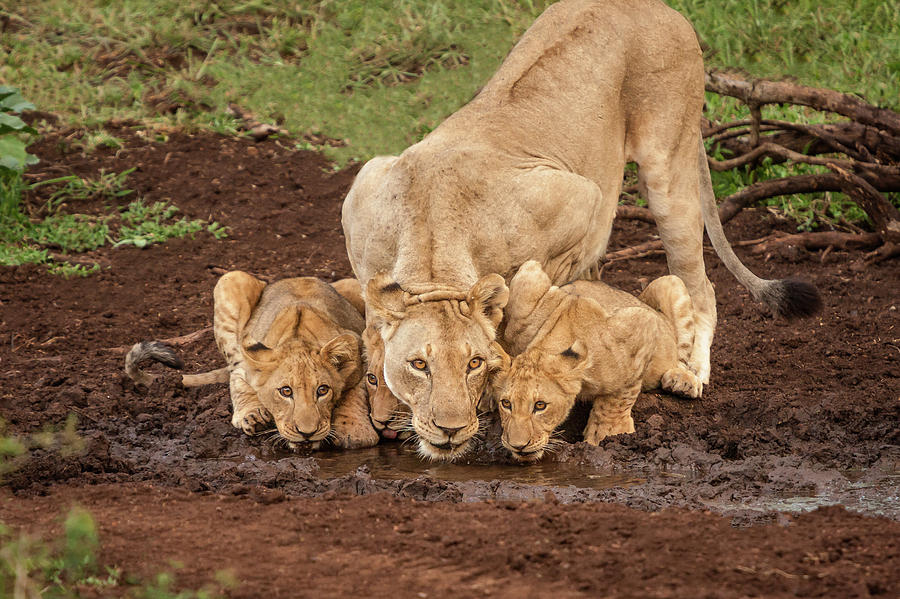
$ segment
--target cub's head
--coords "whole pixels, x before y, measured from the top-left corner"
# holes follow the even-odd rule
[[[384,381],[391,392],[412,410],[412,428],[418,436],[420,454],[431,459],[453,459],[463,454],[479,428],[477,407],[497,360],[494,340],[508,296],[508,290],[502,277],[496,274],[483,277],[465,294],[456,294],[442,290],[412,296],[382,272],[369,281],[366,290],[366,303],[371,323],[379,333],[384,345]]]
[[[408,436],[410,423],[409,409],[397,399],[388,387],[384,380],[384,345],[380,335],[374,327],[367,327],[363,333],[363,341],[367,358],[368,368],[365,375],[366,387],[369,403],[369,413],[372,424],[383,438],[392,439]]]
[[[539,349],[531,349],[515,357],[512,362],[498,377],[496,386],[499,399],[498,406],[502,429],[501,441],[517,460],[527,462],[540,460],[555,431],[567,418],[581,389],[583,378],[591,364],[584,345],[578,340],[571,347],[559,353],[547,353]]]
[[[296,443],[317,442],[326,438],[331,430],[331,416],[335,404],[345,389],[358,382],[361,369],[360,338],[352,333],[341,334],[319,347],[299,339],[295,334],[298,317],[295,310],[286,310],[287,315],[280,315],[263,342],[245,337],[241,347],[245,363],[244,368],[247,382],[257,394],[260,401],[273,418],[279,434],[288,441]]]

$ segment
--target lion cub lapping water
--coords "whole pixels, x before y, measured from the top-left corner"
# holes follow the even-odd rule
[[[560,288],[552,285],[548,276],[534,260],[524,263],[511,282],[505,339],[514,357],[499,377],[497,384],[503,443],[516,459],[530,461],[541,457],[555,430],[567,417],[577,398],[594,402],[584,433],[585,442],[597,445],[606,436],[635,432],[631,410],[640,391],[659,387],[688,397],[700,397],[702,383],[686,366],[693,345],[694,315],[690,298],[682,281],[671,275],[653,281],[638,298],[599,282],[578,281]]]
[[[282,437],[292,443],[307,443],[316,448],[326,438],[333,437],[336,444],[345,447],[362,447],[377,444],[378,436],[369,423],[368,408],[361,379],[363,367],[359,340],[365,323],[357,308],[330,285],[312,277],[292,278],[268,284],[244,272],[233,271],[221,276],[214,290],[214,333],[217,344],[227,362],[227,367],[206,373],[181,377],[185,387],[229,381],[233,410],[232,425],[251,435],[270,429],[273,423]],[[139,362],[152,358],[171,366],[178,360],[171,349],[154,342],[135,345],[126,358],[126,372],[137,382],[146,384],[153,378],[138,369]]]

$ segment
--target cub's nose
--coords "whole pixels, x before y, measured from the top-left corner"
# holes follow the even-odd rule
[[[385,429],[387,425],[387,421],[382,421],[378,420],[372,416],[369,417],[375,429],[378,431]]]
[[[523,450],[528,444],[528,442],[526,442],[520,445],[514,445],[511,443],[509,443],[509,447],[513,450],[518,452]]]

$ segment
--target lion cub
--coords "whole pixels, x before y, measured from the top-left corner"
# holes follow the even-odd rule
[[[578,281],[562,287],[554,286],[537,261],[530,261],[522,265],[510,284],[510,299],[506,309],[507,324],[504,335],[508,347],[515,356],[497,380],[503,445],[520,461],[533,461],[541,457],[556,428],[565,420],[577,399],[594,402],[584,434],[585,441],[595,445],[607,436],[635,432],[631,409],[640,391],[659,387],[687,397],[700,397],[702,382],[685,365],[693,345],[693,311],[690,298],[682,281],[674,276],[662,277],[652,282],[638,298],[599,282]]]
[[[222,276],[214,288],[214,333],[217,345],[227,361],[227,367],[199,375],[184,375],[181,380],[186,387],[228,381],[233,408],[232,425],[251,436],[270,429],[274,425],[280,435],[290,443],[308,443],[314,448],[331,436],[337,444],[346,448],[376,445],[379,437],[371,427],[361,377],[363,368],[359,342],[365,322],[358,311],[330,285],[312,277],[292,278],[268,284],[242,271],[231,271]],[[146,383],[153,379],[137,370],[141,361],[152,358],[171,366],[178,359],[169,348],[153,341],[135,345],[126,358],[126,371],[136,382]]]
[[[368,416],[376,431],[386,439],[405,439],[411,436],[410,427],[411,413],[408,407],[397,399],[384,382],[384,345],[380,335],[374,327],[368,326],[363,330],[362,339],[366,358],[367,368],[365,375],[365,384],[368,401]],[[365,315],[365,307],[360,284],[356,278],[340,279],[333,283],[334,288],[358,310],[360,314]]]

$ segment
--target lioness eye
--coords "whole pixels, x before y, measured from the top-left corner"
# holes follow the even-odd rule
[[[508,410],[512,409],[511,408],[511,402],[507,399],[502,399],[500,403],[502,407]]]
[[[484,360],[480,357],[476,357],[469,360],[468,367],[470,371],[478,368],[482,365]]]
[[[318,397],[322,397],[326,395],[330,391],[330,387],[327,385],[322,384],[318,387],[316,391],[316,396]]]
[[[542,401],[536,401],[534,405],[534,411],[540,411],[544,410],[547,406],[546,402]]]
[[[292,396],[292,388],[289,386],[283,386],[278,389],[279,394],[286,398],[291,398]]]
[[[367,376],[367,380],[370,385],[377,387],[378,383],[377,378],[374,374],[368,372]]]
[[[413,367],[417,370],[424,371],[427,369],[427,364],[425,360],[419,359],[415,359],[410,362]]]

